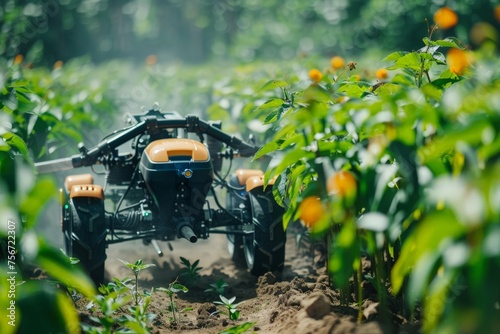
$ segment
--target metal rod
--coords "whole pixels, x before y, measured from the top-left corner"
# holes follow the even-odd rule
[[[163,253],[156,240],[154,238],[151,242],[151,243],[155,249],[159,257],[162,257],[163,255]]]
[[[248,235],[253,233],[253,231],[236,231],[218,230],[209,230],[209,233],[214,234],[220,234],[237,235]]]

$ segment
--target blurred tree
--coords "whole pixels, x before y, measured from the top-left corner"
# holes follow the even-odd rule
[[[499,24],[492,15],[496,0],[465,0],[460,2],[441,0],[421,0],[410,2],[401,2],[397,0],[317,0],[311,1],[289,0],[220,0],[216,1],[190,0],[1,0],[0,5],[0,54],[9,58],[22,53],[29,62],[41,62],[48,64],[78,56],[89,55],[93,61],[102,61],[113,58],[131,58],[142,61],[150,54],[160,56],[162,60],[179,59],[189,62],[201,62],[211,58],[223,59],[232,58],[250,61],[257,58],[277,59],[288,59],[310,53],[314,54],[352,56],[375,49],[391,50],[400,49],[414,49],[421,46],[420,37],[427,32],[426,17],[432,25],[432,16],[435,10],[446,5],[454,8],[459,16],[459,26],[452,31],[438,31],[440,35],[455,34],[468,43],[470,29],[476,22],[486,22],[494,33],[488,31],[488,36],[497,35]]]

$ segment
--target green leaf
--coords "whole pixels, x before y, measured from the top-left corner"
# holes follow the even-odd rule
[[[271,141],[267,143],[262,147],[259,150],[255,155],[253,158],[253,160],[255,160],[269,153],[271,153],[279,149],[281,145],[282,140],[277,140],[279,141]]]
[[[382,61],[395,61],[404,56],[408,54],[408,52],[404,51],[397,51],[399,52],[394,52],[385,57]]]
[[[394,83],[388,82],[381,85],[373,92],[377,94],[375,95],[384,96],[393,95],[401,91],[402,87],[399,85]]]
[[[275,122],[278,118],[278,116],[281,110],[281,107],[270,112],[265,118],[263,123],[265,124],[269,124]]]
[[[309,102],[313,101],[318,102],[329,102],[331,101],[331,97],[328,91],[323,88],[324,87],[318,86],[313,86],[311,85],[303,91],[303,93],[302,100],[305,102]]]
[[[272,99],[267,101],[263,104],[256,108],[256,110],[261,110],[278,108],[282,106],[284,102],[282,99],[276,98],[278,99]]]
[[[340,93],[346,93],[347,96],[354,98],[358,98],[362,97],[365,93],[369,91],[369,87],[363,86],[361,86],[357,83],[350,83],[342,86],[338,89],[339,94]]]
[[[136,320],[132,318],[134,320],[127,321],[123,324],[124,326],[125,327],[130,329],[133,333],[140,334],[148,334],[150,333],[147,327],[142,326],[142,324]]]
[[[411,69],[415,71],[419,71],[421,67],[421,56],[420,54],[416,52],[412,52],[401,57],[396,60],[394,65],[387,69],[393,70],[396,69]]]
[[[271,90],[272,90],[276,88],[280,88],[287,87],[289,84],[287,82],[278,80],[271,80],[267,82],[256,91],[259,92]]]
[[[400,73],[398,74],[397,74],[392,78],[391,82],[405,86],[410,87],[414,85],[415,83],[414,79],[408,75]]]
[[[15,329],[22,328],[22,332],[31,333],[68,333],[79,332],[79,321],[78,314],[72,301],[64,292],[57,290],[55,286],[43,283],[40,281],[31,281],[18,286],[16,298],[16,304],[18,315],[18,320],[20,320]],[[5,320],[1,322],[7,323]]]
[[[421,261],[419,261],[412,272],[409,282],[408,291],[409,303],[411,307],[414,307],[416,303],[424,297],[427,291],[426,291],[431,279],[436,273],[437,269],[436,264],[440,257],[440,254],[436,252],[437,253],[427,253],[422,256]]]
[[[438,88],[443,89],[447,88],[452,85],[452,84],[461,80],[460,77],[453,73],[448,69],[444,71],[443,71],[439,77],[433,81],[432,80],[432,84]]]
[[[229,309],[229,316],[231,320],[237,320],[239,319],[240,311],[235,309]]]
[[[255,322],[248,322],[241,324],[219,332],[219,334],[239,334],[243,333],[247,331],[251,328],[257,323]]]
[[[15,134],[10,132],[8,132],[0,136],[3,138],[3,139],[11,148],[13,150],[20,153],[29,164],[34,168],[33,160],[29,157],[27,145],[26,144],[22,138]]]
[[[308,160],[315,157],[315,154],[312,152],[303,150],[302,148],[293,148],[295,149],[289,151],[283,158],[281,162],[273,171],[274,175],[277,175],[282,173],[285,169],[294,164],[302,160]]]
[[[433,60],[438,64],[442,65],[446,65],[446,60],[445,56],[441,53],[439,52],[435,52],[433,55]]]
[[[132,266],[134,265],[124,260],[118,259],[116,259],[122,263],[126,266],[130,268],[130,266]]]
[[[426,83],[421,87],[421,91],[429,98],[431,98],[435,100],[440,101],[441,98],[443,94],[443,91],[431,83]]]
[[[348,282],[354,270],[354,263],[356,260],[359,262],[360,251],[359,242],[357,235],[356,225],[352,221],[346,222],[348,223],[343,224],[340,233],[336,236],[333,247],[332,254],[329,260],[329,269],[334,276],[335,283],[339,286],[345,286]]]
[[[285,140],[283,142],[280,146],[280,150],[283,150],[291,146],[300,147],[304,145],[305,143],[304,135],[301,133],[295,133],[293,134]]]
[[[429,333],[436,328],[439,322],[441,321],[446,305],[451,300],[447,298],[456,275],[453,271],[446,271],[441,275],[436,275],[429,286],[429,290],[424,303],[423,312],[423,332]]]
[[[402,247],[400,256],[396,262],[391,273],[392,282],[392,286],[395,294],[399,292],[407,275],[417,263],[425,258],[425,254],[429,252],[439,252],[439,246],[442,241],[448,238],[455,238],[465,233],[465,226],[457,221],[456,217],[449,210],[445,210],[431,213],[422,220],[413,232],[406,240]]]
[[[426,45],[455,48],[464,49],[459,39],[455,37],[449,37],[442,40],[431,41],[426,36],[424,39],[424,43],[426,43]]]
[[[171,291],[175,293],[179,292],[183,292],[185,293],[189,291],[188,288],[181,284],[177,283],[174,283],[170,288]]]
[[[96,294],[96,290],[93,283],[83,270],[82,268],[76,265],[72,265],[68,258],[58,250],[54,249],[43,244],[41,244],[36,260],[40,267],[52,277],[65,285],[74,289],[81,293],[89,299],[93,299]]]

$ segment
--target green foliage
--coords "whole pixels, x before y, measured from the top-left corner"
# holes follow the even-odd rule
[[[246,332],[256,324],[256,322],[247,322],[242,324],[241,324],[219,332],[219,334],[239,334],[244,333]]]
[[[128,307],[126,312],[124,309],[133,297],[127,293],[131,288],[130,279],[121,279],[114,278],[113,281],[99,287],[100,295],[96,295],[91,302],[87,305],[87,309],[97,313],[98,312],[99,316],[91,316],[90,318],[96,325],[84,324],[80,325],[85,333],[114,333],[118,327],[120,333],[150,333],[149,326],[158,315],[146,312],[151,301],[151,292],[144,292],[143,297],[138,304]]]
[[[219,297],[221,301],[214,301],[215,304],[222,305],[227,309],[229,318],[231,320],[238,320],[240,315],[240,311],[236,308],[240,303],[234,303],[237,297],[233,297],[229,299],[221,295],[219,295]]]
[[[130,263],[124,260],[118,259],[121,262],[132,271],[133,274],[135,279],[135,284],[129,288],[135,301],[135,303],[136,307],[139,303],[140,293],[139,294],[138,277],[140,273],[140,272],[148,268],[155,266],[154,264],[143,264],[142,258],[138,260],[134,263]]]
[[[51,246],[41,237],[37,235],[34,229],[42,209],[56,192],[56,186],[50,178],[33,178],[33,156],[41,157],[45,152],[36,140],[48,140],[48,127],[55,124],[56,120],[49,125],[45,123],[41,126],[38,120],[45,103],[42,97],[46,91],[24,76],[26,69],[20,65],[0,59],[0,68],[0,216],[1,220],[0,235],[0,263],[2,280],[7,281],[6,272],[16,272],[15,276],[16,326],[14,327],[4,321],[0,322],[0,332],[9,333],[17,329],[22,332],[72,332],[78,329],[79,321],[75,306],[67,295],[52,282],[31,281],[27,274],[33,266],[39,267],[58,283],[66,287],[67,291],[76,291],[91,299],[96,291],[91,281],[75,261]],[[2,284],[0,299],[0,305],[8,305],[12,300]],[[8,244],[16,246],[14,254],[3,250]],[[6,224],[12,224],[16,229],[8,230]],[[15,231],[15,235],[8,233]]]
[[[150,53],[155,53],[159,59],[175,59],[195,63],[214,59],[223,59],[222,68],[230,58],[245,62],[261,59],[274,59],[288,60],[308,54],[328,54],[335,52],[342,56],[380,49],[390,50],[403,49],[411,50],[414,46],[413,37],[422,35],[423,30],[422,24],[426,18],[430,19],[437,8],[444,4],[431,1],[409,2],[402,3],[396,0],[356,0],[343,3],[314,0],[305,2],[297,0],[254,0],[250,2],[235,0],[224,0],[213,2],[179,1],[174,0],[124,1],[96,0],[90,3],[73,0],[59,1],[29,0],[22,2],[6,0],[0,4],[1,17],[0,54],[9,58],[22,53],[28,62],[45,64],[51,66],[58,60],[66,60],[86,53],[96,62],[118,57],[143,62]],[[463,28],[455,30],[467,44],[478,42],[466,33],[475,22],[481,21],[490,25],[489,38],[496,38],[493,13],[494,1],[466,1],[452,4],[457,11]]]
[[[210,288],[205,289],[204,292],[207,293],[213,293],[217,295],[223,295],[225,291],[225,290],[229,285],[225,282],[224,282],[223,278],[218,278],[220,279],[215,283],[210,284]]]
[[[498,211],[495,202],[498,184],[492,176],[498,174],[500,151],[499,139],[500,120],[493,92],[499,88],[498,71],[490,60],[470,66],[460,77],[446,67],[445,57],[439,52],[443,48],[461,48],[461,43],[455,37],[431,41],[432,31],[421,49],[413,52],[394,52],[384,59],[392,64],[388,78],[375,82],[369,78],[358,80],[343,78],[345,72],[326,72],[321,81],[305,86],[294,80],[289,80],[256,107],[268,113],[264,121],[273,129],[273,135],[255,156],[279,153],[281,160],[266,171],[265,181],[277,176],[273,189],[276,201],[285,207],[284,224],[300,218],[299,204],[308,196],[319,197],[326,213],[309,228],[312,235],[326,238],[329,255],[328,270],[335,285],[340,291],[341,302],[346,305],[356,300],[361,310],[361,281],[366,278],[377,289],[381,316],[388,316],[389,305],[388,298],[401,298],[411,310],[422,306],[424,332],[456,331],[463,326],[479,331],[490,331],[498,325],[494,315],[500,294],[493,280],[500,268],[496,250],[487,245],[497,238]],[[328,189],[333,175],[340,170],[348,170],[356,179],[356,196],[354,200]],[[371,263],[371,273],[363,274],[361,264],[363,253]],[[466,324],[465,315],[475,318]],[[476,60],[485,56],[477,51]],[[390,297],[389,287],[395,295]],[[354,278],[354,288],[349,283]],[[493,252],[484,252],[485,247]]]
[[[199,262],[199,259],[195,261],[192,263],[187,259],[183,257],[180,257],[181,263],[184,267],[180,270],[180,277],[184,278],[185,279],[187,284],[190,285],[197,281],[200,276],[199,271],[204,268],[198,266]]]
[[[172,316],[170,319],[173,324],[177,324],[177,320],[176,313],[181,312],[181,313],[187,311],[191,310],[191,308],[186,308],[182,310],[178,311],[176,307],[174,301],[174,295],[180,293],[178,292],[182,292],[184,293],[188,292],[188,288],[179,283],[178,284],[177,279],[175,281],[171,282],[167,288],[159,288],[155,290],[160,291],[161,291],[165,292],[168,296],[170,301],[169,307],[170,313],[171,311]]]

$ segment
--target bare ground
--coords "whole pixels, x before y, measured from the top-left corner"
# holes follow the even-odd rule
[[[416,333],[417,325],[410,325],[405,319],[393,314],[391,320],[383,322],[379,319],[374,289],[364,282],[364,314],[362,323],[357,322],[357,307],[355,302],[348,306],[340,306],[338,293],[330,288],[323,261],[310,250],[297,247],[293,233],[289,231],[285,268],[283,273],[269,273],[258,278],[253,276],[244,268],[237,267],[230,258],[226,246],[226,237],[222,235],[213,235],[207,240],[201,240],[194,245],[182,239],[172,243],[173,251],[169,250],[165,243],[161,244],[165,255],[159,258],[152,246],[144,246],[141,241],[137,241],[109,246],[106,267],[108,279],[131,277],[131,272],[117,258],[132,262],[142,258],[144,262],[157,265],[140,273],[140,290],[162,287],[166,287],[179,276],[182,265],[179,258],[183,256],[191,261],[200,260],[200,277],[190,285],[188,293],[176,295],[174,299],[177,309],[193,308],[180,314],[176,324],[171,323],[168,298],[163,292],[154,292],[148,311],[157,315],[151,326],[152,333],[219,333],[237,325],[249,322],[256,323],[247,333],[295,333],[299,334],[348,333]],[[240,317],[237,321],[229,320],[222,306],[217,306],[212,302],[219,299],[216,294],[203,291],[221,278],[229,285],[225,293],[226,298],[236,297],[235,303],[239,303]],[[87,322],[89,313],[83,303],[79,303],[82,320]]]

